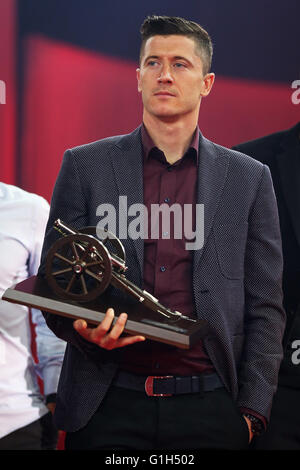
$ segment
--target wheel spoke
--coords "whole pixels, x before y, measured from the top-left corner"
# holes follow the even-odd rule
[[[70,281],[69,282],[69,283],[66,289],[66,292],[69,292],[71,288],[76,277],[76,274],[74,273]]]
[[[71,266],[70,268],[66,268],[52,273],[53,276],[57,276],[57,275],[66,273],[72,271],[72,270]]]
[[[73,264],[73,261],[66,258],[60,254],[56,252],[55,254],[54,252],[54,256],[64,261],[69,264]]]
[[[87,263],[86,262],[86,267],[89,267],[97,265],[102,265],[103,267],[103,260],[98,260],[93,262]]]
[[[79,256],[74,242],[72,242],[72,250],[74,254],[76,260],[79,260]]]
[[[87,274],[94,278],[95,279],[100,282],[102,282],[102,278],[103,276],[100,277],[100,275],[97,275],[88,269],[85,270],[86,274]]]

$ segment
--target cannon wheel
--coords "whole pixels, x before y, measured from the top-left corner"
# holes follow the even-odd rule
[[[75,300],[81,302],[86,302],[94,300],[106,290],[111,281],[112,269],[109,253],[105,246],[98,240],[87,234],[79,233],[80,234],[68,235],[59,239],[54,243],[47,254],[46,265],[46,278],[50,286],[57,295],[66,299]]]

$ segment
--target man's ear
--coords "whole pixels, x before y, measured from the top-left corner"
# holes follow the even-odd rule
[[[204,77],[203,79],[203,83],[201,92],[201,96],[204,97],[208,96],[211,90],[215,80],[215,74],[213,73],[207,73]]]
[[[141,92],[140,79],[140,68],[137,68],[136,70],[136,74],[138,85],[138,91]]]

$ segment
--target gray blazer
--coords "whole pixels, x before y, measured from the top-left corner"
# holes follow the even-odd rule
[[[284,336],[285,355],[280,367],[279,384],[300,389],[300,369],[298,365],[293,363],[292,358],[294,351],[291,344],[300,337],[300,216],[300,120],[296,125],[289,129],[278,132],[238,145],[234,149],[246,154],[267,165],[271,173],[278,206],[284,260],[283,277],[283,289],[284,299],[283,303],[287,316],[287,321]]]
[[[268,167],[241,153],[222,147],[200,136],[197,202],[204,204],[204,246],[193,253],[193,290],[197,316],[210,322],[213,331],[205,340],[205,347],[218,373],[238,406],[252,409],[269,419],[273,396],[277,386],[278,371],[282,355],[281,342],[285,324],[285,315],[282,305],[282,261],[281,242],[276,201]],[[120,195],[128,196],[128,205],[143,202],[143,158],[140,127],[130,134],[108,138],[66,151],[54,190],[41,261],[40,274],[44,272],[45,255],[57,236],[51,226],[57,217],[77,228],[98,224],[96,209],[100,203],[109,203],[118,208]],[[84,426],[95,412],[105,395],[118,368],[118,358],[122,353],[122,348],[111,351],[106,351],[82,339],[73,328],[71,320],[44,312],[47,323],[57,336],[68,342],[59,384],[55,420],[59,429],[74,431]],[[143,259],[143,240],[123,240],[127,258],[128,271],[127,278],[142,287]]]

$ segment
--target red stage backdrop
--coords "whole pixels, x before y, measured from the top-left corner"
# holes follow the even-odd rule
[[[142,115],[141,99],[137,89],[135,74],[137,63],[124,61],[37,36],[30,36],[24,45],[24,53],[25,59],[21,149],[22,161],[20,186],[30,191],[34,191],[50,200],[54,183],[59,170],[63,153],[66,149],[108,136],[130,132],[140,124]],[[235,144],[286,128],[295,124],[299,118],[299,109],[291,101],[292,90],[289,84],[281,84],[231,79],[217,76],[213,91],[202,103],[199,124],[204,135],[217,143],[230,147]]]
[[[14,0],[1,0],[0,3],[0,181],[11,184],[15,183],[15,162],[16,140],[16,85],[15,80],[16,52],[15,48],[16,42],[16,12]]]

